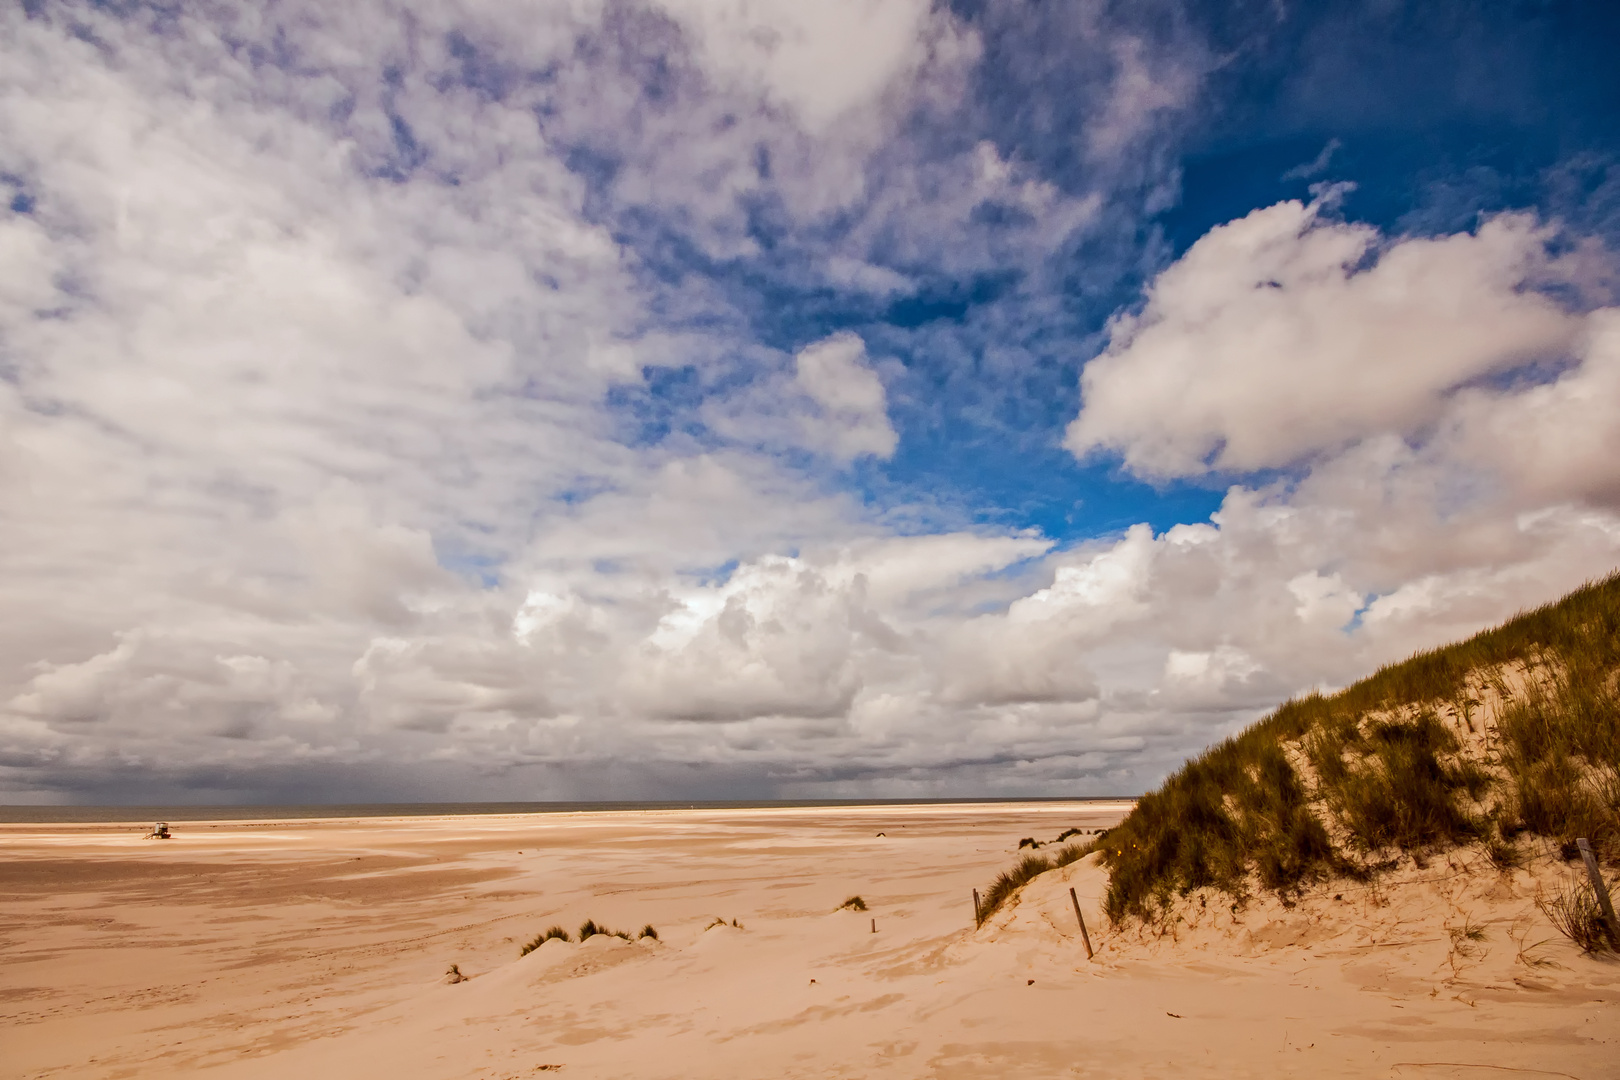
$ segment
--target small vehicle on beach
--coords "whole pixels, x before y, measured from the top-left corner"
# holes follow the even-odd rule
[[[143,838],[150,839],[157,839],[166,840],[172,838],[169,826],[166,822],[156,822],[149,833]]]

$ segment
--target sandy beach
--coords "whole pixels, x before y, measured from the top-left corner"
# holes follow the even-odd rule
[[[465,817],[179,823],[170,842],[140,840],[143,824],[0,825],[0,1074],[6,1077],[437,1078],[598,1077],[1347,1077],[1620,1076],[1620,964],[1584,958],[1536,918],[1532,892],[1555,869],[1484,877],[1453,861],[1368,894],[1330,889],[1289,909],[1259,900],[1239,912],[1194,896],[1167,935],[1109,931],[1098,907],[1107,880],[1090,859],[1044,875],[978,930],[970,896],[1016,859],[1019,838],[1114,824],[1128,803],[1036,803],[856,808],[658,811]],[[659,940],[552,941],[520,959],[520,947],[554,923],[574,931],[585,919],[633,933],[651,923]],[[1088,962],[1068,896],[1078,894],[1098,953]],[[1486,931],[1478,940],[1449,934],[1461,918]],[[868,910],[839,910],[855,894]]]

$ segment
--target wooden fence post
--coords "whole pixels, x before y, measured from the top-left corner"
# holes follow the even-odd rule
[[[982,926],[981,905],[979,895],[976,887],[973,891],[973,899],[975,923],[976,928]]]
[[[1577,838],[1577,845],[1581,854],[1590,880],[1597,897],[1603,917],[1608,938],[1612,948],[1620,953],[1620,926],[1598,863],[1587,838]]]
[[[1094,958],[1093,950],[1074,888],[1070,887],[1069,891],[1089,960]]]

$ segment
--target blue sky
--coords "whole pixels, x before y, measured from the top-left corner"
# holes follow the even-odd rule
[[[899,362],[891,413],[902,440],[893,459],[867,462],[853,479],[874,507],[931,503],[944,519],[1032,529],[1070,544],[1147,520],[1157,529],[1208,518],[1225,490],[1221,482],[1143,484],[1108,462],[1081,463],[1062,449],[1062,431],[1079,407],[1079,368],[1098,351],[1107,317],[1139,302],[1143,281],[1215,226],[1284,199],[1309,200],[1316,183],[1351,184],[1339,212],[1399,236],[1466,232],[1485,214],[1530,208],[1612,239],[1613,162],[1620,149],[1620,131],[1612,122],[1620,91],[1609,48],[1620,38],[1620,17],[1600,5],[1323,4],[1292,7],[1162,4],[1119,13],[1179,62],[1207,72],[1200,93],[1157,131],[1136,176],[1108,191],[1106,230],[1042,252],[1037,270],[1018,257],[958,275],[873,252],[875,262],[922,278],[917,292],[895,299],[849,296],[798,274],[807,245],[836,243],[855,213],[806,239],[772,216],[769,197],[760,200],[749,226],[767,249],[757,258],[707,261],[679,242],[670,222],[600,216],[663,279],[707,278],[750,337],[786,351],[837,330],[852,329]],[[1073,149],[1089,118],[1084,85],[1093,54],[1062,44],[1076,26],[1075,10],[961,4],[951,9],[986,40],[965,101],[948,115],[916,118],[903,151],[906,157],[955,154],[985,139],[1062,191],[1080,195],[1096,189],[1098,168]],[[700,391],[686,370],[655,380],[633,409],[669,424]],[[995,207],[975,207],[974,223],[995,237]],[[998,369],[986,361],[990,349],[1017,357]]]
[[[1602,4],[931,3],[926,0],[597,0],[531,5],[97,4],[38,0],[0,17],[0,596],[16,616],[0,634],[0,799],[31,801],[1127,794],[1285,698],[1478,628],[1620,564],[1620,316],[1615,313],[1620,16]]]

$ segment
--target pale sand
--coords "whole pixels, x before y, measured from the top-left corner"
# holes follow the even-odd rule
[[[1452,1077],[1529,1076],[1620,1077],[1620,965],[1583,958],[1559,938],[1532,954],[1558,967],[1523,963],[1510,936],[1527,927],[1527,942],[1556,937],[1527,898],[1536,881],[1432,867],[1428,879],[1367,894],[1337,889],[1290,910],[1260,902],[1239,913],[1189,899],[1173,940],[1105,930],[1097,907],[1105,878],[1082,863],[1039,877],[1017,902],[975,931],[970,894],[1015,860],[1018,838],[1113,823],[1126,806],[1028,804],[1017,806],[641,812],[266,823],[181,823],[167,844],[113,826],[0,826],[0,1075],[36,1077],[217,1076],[222,1078],[811,1077]],[[585,917],[632,932],[651,921],[662,943],[551,943],[519,960],[519,945],[554,922],[573,930]],[[1080,895],[1099,955],[1086,961],[1067,893]],[[1446,931],[1466,917],[1488,933],[1458,956]],[[868,913],[834,910],[851,893],[868,901]],[[472,978],[454,986],[441,980],[451,962]],[[716,916],[743,924],[704,930]]]

